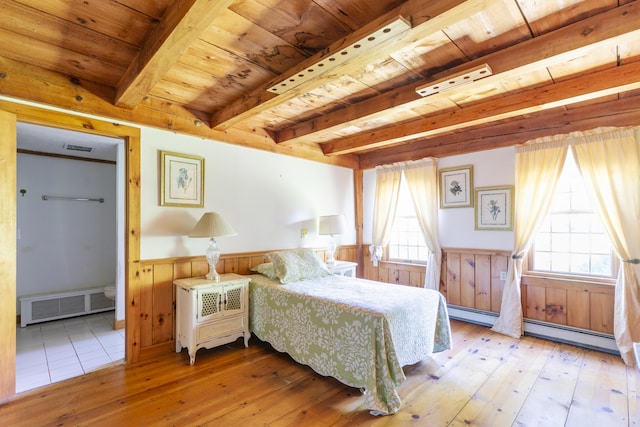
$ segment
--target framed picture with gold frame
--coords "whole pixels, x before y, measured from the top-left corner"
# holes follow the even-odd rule
[[[204,158],[202,157],[166,151],[160,151],[160,205],[165,206],[188,207],[204,207]]]
[[[514,186],[499,186],[497,187],[483,187],[475,189],[475,230],[496,230],[509,231],[513,229],[513,198]]]
[[[452,208],[473,207],[473,165],[466,165],[457,167],[441,169],[439,172],[440,190],[440,208]]]

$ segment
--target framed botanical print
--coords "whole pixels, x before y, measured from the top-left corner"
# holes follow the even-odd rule
[[[440,189],[440,208],[449,208],[472,207],[474,202],[473,197],[473,165],[467,165],[458,167],[442,169],[439,171]]]
[[[204,158],[196,156],[164,151],[160,151],[160,178],[161,184],[160,205],[165,206],[194,207],[204,207]]]
[[[513,198],[514,186],[500,186],[498,187],[483,187],[475,189],[475,230],[513,230]]]

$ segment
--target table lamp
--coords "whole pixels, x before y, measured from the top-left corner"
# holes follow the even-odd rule
[[[341,215],[336,215],[320,216],[319,221],[319,235],[329,235],[330,237],[328,249],[329,251],[329,258],[326,264],[331,265],[335,264],[336,260],[334,256],[336,249],[335,235],[343,234],[346,230],[346,220],[344,215],[340,214]]]
[[[219,213],[215,212],[205,212],[189,235],[189,237],[206,237],[210,238],[209,245],[205,252],[205,256],[209,265],[209,273],[205,276],[207,280],[219,281],[219,275],[216,270],[216,265],[220,257],[221,252],[216,243],[216,237],[237,235],[236,231],[229,225]]]

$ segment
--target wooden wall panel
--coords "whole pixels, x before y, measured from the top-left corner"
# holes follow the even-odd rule
[[[590,306],[591,320],[590,329],[595,331],[609,333],[613,331],[614,298],[613,294],[610,295],[602,293],[592,293],[590,296]]]
[[[463,306],[473,308],[475,307],[475,292],[476,294],[475,285],[475,255],[472,253],[461,253],[460,278],[460,305]]]
[[[474,308],[487,311],[491,311],[491,295],[492,275],[491,270],[492,266],[491,261],[491,256],[488,255],[479,254],[475,256],[475,304]]]
[[[446,275],[445,275],[447,294],[446,296],[448,304],[461,305],[460,288],[461,255],[457,253],[447,253],[446,260]]]
[[[491,256],[491,292],[490,299],[491,303],[490,311],[499,313],[501,307],[503,291],[505,281],[500,278],[501,272],[508,272],[508,262],[509,256],[497,254]]]
[[[523,313],[525,318],[601,332],[609,334],[613,334],[613,286],[601,283],[573,282],[528,276],[523,276],[521,288]],[[507,272],[510,252],[475,249],[462,249],[444,248],[442,256],[440,285],[439,289],[450,305],[465,307],[499,314],[505,281],[500,278],[502,272]],[[365,251],[368,264],[364,265],[365,278],[391,283],[408,284],[402,282],[408,279],[412,286],[423,286],[425,270],[423,266],[383,261],[378,268],[372,266],[368,257],[368,251]],[[421,273],[421,280],[416,278]]]
[[[566,325],[567,323],[566,307],[567,303],[567,293],[566,289],[550,288],[546,288],[546,303],[545,305],[546,321],[558,324]]]
[[[545,289],[544,287],[526,287],[526,304],[524,312],[524,317],[536,320],[545,321],[546,317],[545,306],[546,306]]]
[[[173,264],[173,276],[174,280],[183,278],[192,277],[192,262],[177,262]]]
[[[173,340],[174,330],[173,324],[174,314],[174,287],[173,283],[174,273],[174,264],[170,263],[158,264],[154,266],[153,271],[152,313],[153,323],[153,345],[167,342]]]
[[[586,329],[590,329],[590,309],[586,309],[590,306],[590,293],[585,289],[573,290],[569,289],[567,292],[567,325],[569,326]]]
[[[426,267],[422,267],[421,271],[411,271],[410,273],[409,282],[409,286],[420,287],[424,286],[425,278]]]
[[[152,346],[153,342],[153,304],[154,284],[153,265],[145,265],[140,267],[140,276],[139,280],[140,292],[140,297],[138,305],[140,324],[140,337],[139,344],[140,348],[144,348]]]

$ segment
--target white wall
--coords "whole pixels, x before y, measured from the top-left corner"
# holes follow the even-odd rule
[[[457,208],[439,209],[439,235],[441,246],[451,248],[491,249],[498,250],[513,250],[513,231],[482,231],[474,229],[474,207],[470,208]],[[438,159],[438,169],[467,165],[473,165],[475,188],[482,187],[504,185],[513,185],[515,181],[514,172],[514,161],[515,157],[513,148],[504,148],[456,156],[445,157]],[[364,172],[364,205],[363,242],[369,244],[372,240],[373,209],[374,203],[376,179],[375,170],[371,169]]]
[[[63,291],[105,286],[115,282],[117,261],[116,244],[116,165],[95,163],[24,154],[17,154],[17,226],[18,230],[17,251],[17,296],[48,292]],[[105,198],[104,203],[60,200],[42,200],[42,195]],[[27,191],[22,197],[20,192],[21,188]]]
[[[355,244],[355,224],[353,172],[349,169],[248,148],[149,128],[142,128],[141,169],[141,260],[203,255],[208,239],[187,238],[188,234],[205,211],[219,211],[237,231],[237,236],[218,238],[218,245],[224,253],[246,252],[301,247],[321,247],[327,244],[327,236],[317,236],[317,218],[321,215],[344,213],[347,219],[348,232],[338,238],[338,244]],[[205,208],[171,207],[159,205],[160,187],[160,150],[205,157]],[[300,238],[300,228],[307,228],[309,232],[305,239]]]

